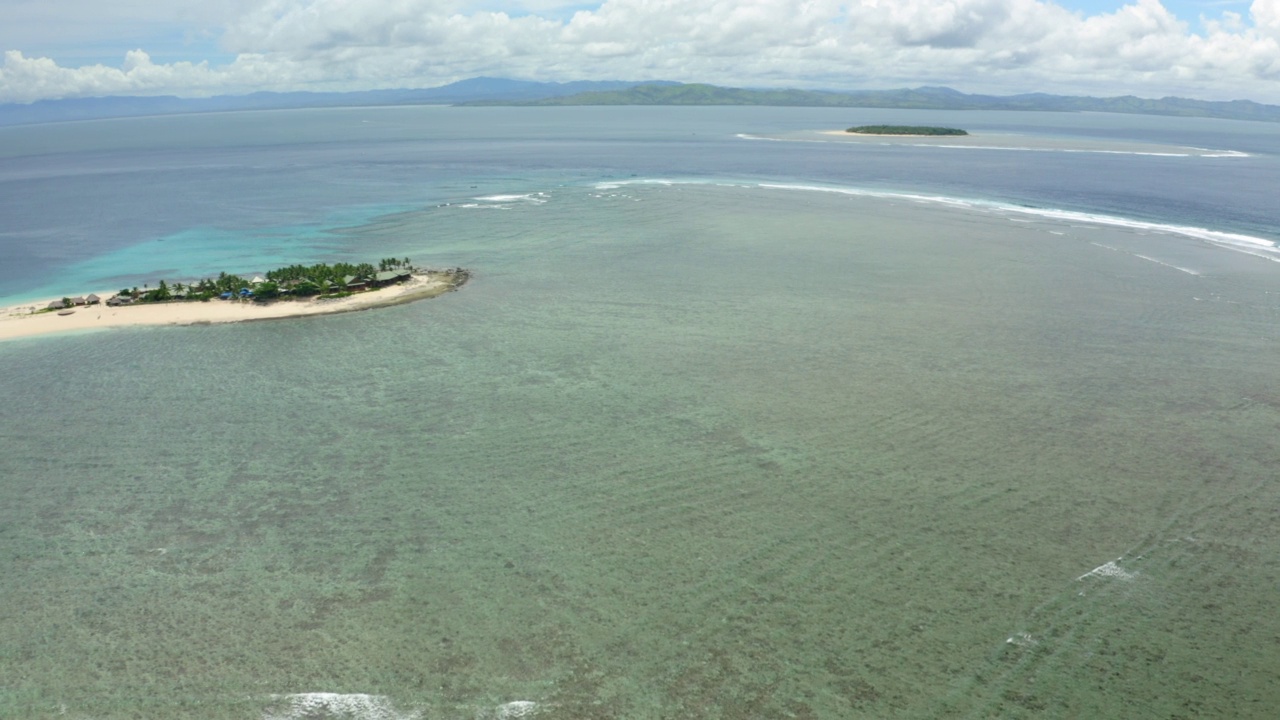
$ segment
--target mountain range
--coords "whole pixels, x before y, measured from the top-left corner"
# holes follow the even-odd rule
[[[1207,101],[1173,97],[1150,99],[1128,96],[1109,97],[1065,96],[1040,93],[999,96],[963,93],[946,87],[841,92],[788,89],[749,89],[668,82],[591,81],[548,83],[479,77],[434,88],[325,93],[299,92],[280,93],[262,92],[248,95],[190,99],[174,97],[113,97],[48,100],[27,104],[0,104],[0,125],[11,125],[145,115],[298,108],[441,104],[473,106],[661,105],[747,105],[960,110],[996,110],[1082,112],[1086,111],[1280,122],[1280,107],[1245,100]]]
[[[1148,99],[1131,96],[1106,97],[1066,96],[1038,93],[998,96],[963,93],[947,87],[839,92],[788,89],[776,90],[730,88],[701,84],[640,84],[609,90],[594,90],[563,96],[520,100],[484,99],[464,103],[470,105],[750,105],[955,110],[993,110],[1079,112],[1103,112],[1234,119],[1280,122],[1280,106],[1261,104],[1246,100],[1208,101],[1171,97]]]
[[[46,100],[25,104],[0,104],[0,126],[38,123],[155,115],[328,107],[359,107],[413,105],[449,105],[493,100],[508,103],[589,92],[601,92],[632,87],[641,83],[622,81],[583,81],[560,83],[525,81],[485,77],[477,77],[434,88],[380,90],[345,92],[259,92],[246,95],[228,95],[205,98],[181,98],[173,96],[119,96]]]

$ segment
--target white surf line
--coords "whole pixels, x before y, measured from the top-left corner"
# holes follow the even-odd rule
[[[1126,228],[1142,233],[1162,233],[1192,238],[1226,250],[1230,250],[1280,263],[1280,249],[1275,242],[1262,238],[1192,226],[1184,226],[1137,220],[1113,216],[1063,210],[1039,209],[1008,205],[993,205],[999,211],[1031,215],[1065,221],[1075,227],[1105,226]],[[1193,274],[1200,274],[1188,269],[1170,265],[1176,269]],[[1161,262],[1144,256],[1138,256],[1154,262]],[[1075,225],[1078,221],[1089,225]]]
[[[1248,153],[1234,150],[1219,150],[1204,148],[1193,147],[1192,149],[1205,153],[1200,157],[1213,158],[1246,158],[1252,156]]]
[[[1248,153],[1234,150],[1218,150],[1194,147],[1184,148],[1195,152],[1183,152],[1144,150],[1114,150],[1099,148],[1065,148],[969,144],[910,142],[895,143],[884,141],[876,142],[866,138],[882,138],[886,136],[874,135],[859,137],[856,133],[842,139],[784,138],[763,136],[746,133],[736,133],[735,137],[745,140],[777,142],[821,143],[842,143],[851,141],[882,146],[899,146],[970,150],[984,150],[1038,152],[1087,153],[1165,157],[1226,158],[1247,158],[1252,156]],[[1182,146],[1172,146],[1182,150]],[[913,136],[900,136],[906,138]]]
[[[1191,269],[1185,268],[1161,261],[1160,260],[1136,253],[1130,253],[1134,256],[1167,267],[1195,276],[1201,276],[1200,272]]]
[[[532,192],[521,194],[500,194],[473,198],[474,200],[495,203],[527,202],[535,204],[545,204],[548,200],[549,194],[544,192]]]
[[[912,147],[932,147],[948,149],[975,150],[993,150],[1030,152],[1086,154],[1090,153],[1097,154],[1131,155],[1163,157],[1205,157],[1191,153],[1184,153],[1126,150],[1115,150],[1080,148],[1023,147],[1009,146],[936,144],[928,143],[911,143]]]
[[[745,140],[772,142],[789,142],[812,143],[832,143],[837,141],[829,140],[798,138],[774,138],[754,135],[743,133],[738,133],[735,137]]]
[[[1219,244],[1220,247],[1225,247],[1240,253],[1268,260],[1274,262],[1280,262],[1280,257],[1270,255],[1252,251],[1238,247]]]
[[[1178,266],[1147,256],[1095,242],[1091,241],[1090,244],[1098,247],[1117,252],[1123,253],[1183,272],[1195,276],[1200,276],[1203,274],[1198,271]]]
[[[1165,233],[1195,239],[1226,250],[1230,250],[1280,263],[1280,244],[1264,238],[1194,226],[1183,226],[1079,211],[1028,207],[996,201],[968,199],[929,194],[798,183],[774,182],[750,182],[744,185],[704,180],[677,180],[658,178],[606,181],[594,184],[597,190],[616,189],[625,185],[711,185],[753,187],[763,189],[832,193],[851,196],[922,202],[962,208],[984,212],[1052,220],[1079,228],[1118,227],[1144,233]],[[1193,272],[1183,268],[1175,268],[1187,272]]]

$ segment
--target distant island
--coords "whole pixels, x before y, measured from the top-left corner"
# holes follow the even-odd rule
[[[171,284],[162,278],[154,289],[146,284],[141,292],[137,287],[122,289],[106,301],[107,306],[117,306],[150,303],[226,300],[241,300],[262,303],[280,300],[315,298],[320,300],[339,299],[358,293],[404,283],[411,279],[416,271],[409,258],[389,258],[380,260],[377,269],[370,263],[352,264],[348,263],[318,264],[310,266],[294,265],[266,272],[265,277],[256,276],[251,279],[223,272],[216,278],[207,278],[188,284],[177,282]],[[60,310],[91,303],[88,298],[64,298],[50,302],[44,311]],[[442,272],[450,278],[449,289],[454,289],[466,281],[468,272],[459,268]]]
[[[581,105],[719,105],[1076,112],[1097,112],[1215,118],[1280,122],[1280,107],[1245,100],[1210,101],[1173,97],[1155,99],[1132,96],[1098,97],[1030,93],[1002,96],[969,94],[945,87],[837,91],[798,89],[753,89],[658,81],[538,82],[478,77],[438,87],[344,92],[260,92],[247,95],[200,98],[114,96],[0,104],[0,126],[112,117],[295,108],[436,105],[510,106]]]
[[[249,278],[223,272],[216,276],[188,283],[160,280],[157,285],[121,289],[105,300],[95,293],[0,309],[0,340],[69,331],[145,325],[196,325],[338,313],[400,304],[433,297],[459,288],[470,279],[470,271],[462,268],[431,270],[414,267],[409,259],[386,258],[377,265],[344,263],[288,266]]]
[[[931,126],[870,125],[849,127],[845,132],[857,134],[880,135],[921,136],[965,136],[970,133],[962,129]]]
[[[535,99],[510,100],[487,98],[458,104],[474,106],[669,105],[801,106],[815,107],[1076,112],[1091,112],[1215,118],[1280,122],[1280,107],[1246,100],[1210,101],[1173,97],[1154,99],[1126,96],[1106,97],[1072,96],[1032,93],[1004,96],[969,94],[945,87],[925,87],[882,90],[829,91],[793,89],[744,89],[702,84],[645,83],[626,88],[602,89]]]

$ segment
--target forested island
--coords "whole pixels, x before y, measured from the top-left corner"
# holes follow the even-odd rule
[[[962,129],[931,126],[870,125],[849,127],[845,132],[857,134],[880,135],[925,136],[965,136],[970,133]]]
[[[0,340],[59,332],[153,325],[200,325],[335,314],[408,303],[438,296],[457,289],[469,280],[472,273],[463,267],[439,270],[414,267],[409,259],[387,258],[377,263],[343,263],[287,266],[250,278],[228,273],[189,282],[160,281],[154,286],[123,288],[104,301],[98,294],[59,298],[0,309]]]
[[[280,299],[297,298],[338,299],[368,290],[406,282],[416,273],[425,272],[413,267],[409,258],[384,258],[375,266],[370,263],[345,263],[304,265],[293,265],[269,271],[263,276],[248,278],[222,272],[215,278],[207,278],[187,284],[180,282],[169,283],[161,279],[156,287],[124,288],[107,301],[107,305],[180,301],[245,300],[264,302]],[[467,280],[467,270],[456,269],[435,273],[448,275],[451,290]]]

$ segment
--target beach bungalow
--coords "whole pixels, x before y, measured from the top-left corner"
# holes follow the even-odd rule
[[[361,291],[367,289],[367,284],[366,280],[357,277],[353,275],[347,275],[343,280],[346,290],[351,291]]]
[[[85,297],[86,304],[91,305],[99,304],[101,301],[100,297],[92,293]]]
[[[61,309],[67,306],[62,299],[52,301],[47,305],[47,309]]]
[[[407,270],[391,270],[379,272],[374,276],[373,283],[374,287],[384,287],[388,285],[405,281],[411,277],[411,273]]]
[[[71,298],[71,304],[75,306],[83,306],[88,304],[86,298],[79,296]]]

